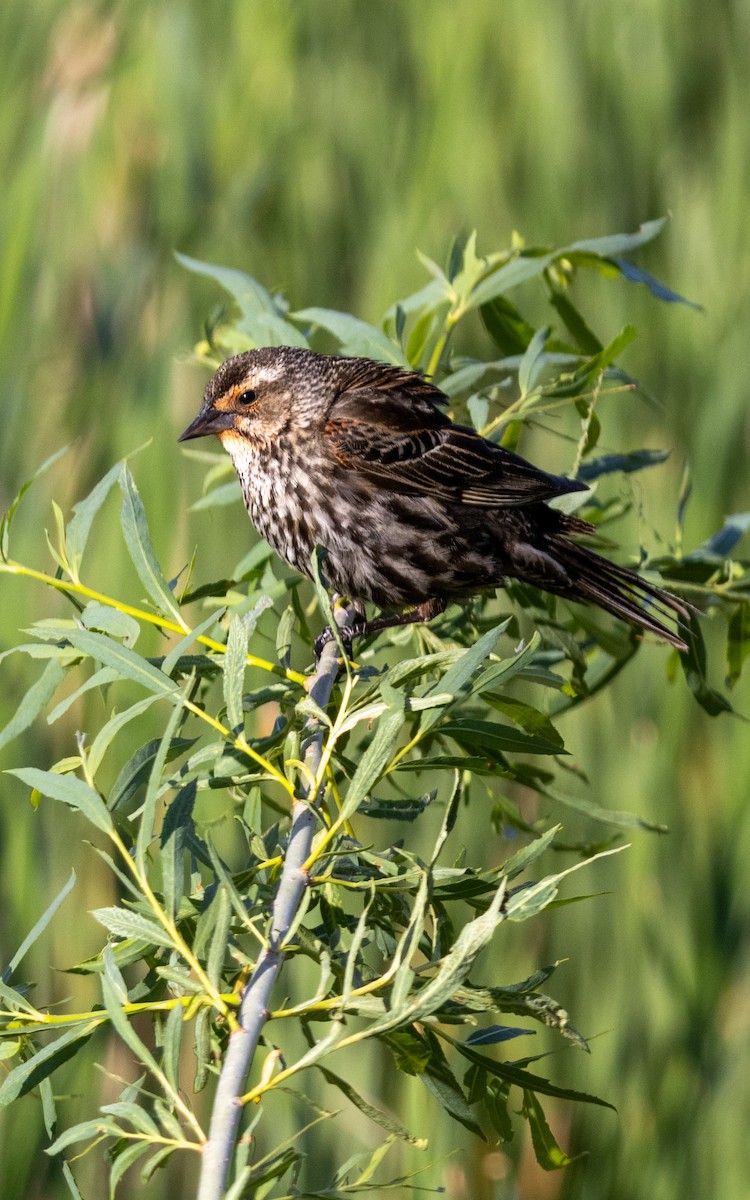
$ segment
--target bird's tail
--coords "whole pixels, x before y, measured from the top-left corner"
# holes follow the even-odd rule
[[[594,604],[632,625],[651,632],[684,653],[688,648],[679,631],[689,618],[691,607],[665,589],[648,582],[629,569],[616,565],[584,546],[570,540],[566,533],[590,532],[592,527],[584,530],[585,523],[568,516],[563,531],[549,535],[546,549],[568,576],[570,586],[564,590],[545,586],[571,599]]]

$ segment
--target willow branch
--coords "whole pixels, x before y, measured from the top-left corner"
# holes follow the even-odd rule
[[[207,1142],[203,1145],[198,1200],[220,1200],[225,1191],[242,1108],[240,1101],[263,1027],[269,1016],[270,996],[284,962],[284,944],[310,880],[303,866],[310,855],[313,837],[318,821],[315,811],[320,789],[313,795],[306,789],[293,803],[291,831],[272,912],[272,922],[268,945],[261,953],[252,976],[242,994],[237,1027],[230,1036],[216,1091]],[[330,640],[323,649],[310,688],[310,695],[322,709],[327,706],[340,666],[336,640]],[[322,754],[322,731],[310,736],[304,754],[305,776],[318,780]],[[352,609],[337,609],[334,615],[341,628],[354,623],[355,615]]]

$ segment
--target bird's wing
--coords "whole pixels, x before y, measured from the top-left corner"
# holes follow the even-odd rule
[[[342,465],[369,478],[381,488],[399,493],[430,495],[446,501],[490,507],[528,504],[585,488],[582,484],[543,472],[520,457],[481,437],[471,428],[454,425],[426,394],[428,385],[423,385],[417,396],[410,396],[408,387],[377,390],[368,387],[349,389],[339,394],[330,411],[324,433],[335,458]]]

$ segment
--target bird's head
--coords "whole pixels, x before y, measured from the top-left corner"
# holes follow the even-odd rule
[[[256,349],[230,358],[218,369],[206,387],[203,404],[198,415],[179,437],[180,442],[215,433],[229,452],[238,438],[250,442],[274,440],[287,429],[308,426],[324,419],[331,397],[331,365],[335,360],[302,348],[284,346]]]

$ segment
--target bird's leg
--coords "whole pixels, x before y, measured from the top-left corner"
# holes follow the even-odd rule
[[[415,623],[426,623],[445,610],[447,603],[446,599],[432,598],[403,613],[379,617],[369,621],[363,619],[350,626],[341,636],[348,654],[350,652],[353,639],[370,635],[388,628]],[[322,649],[333,636],[331,628],[327,626],[315,641],[315,660],[318,661]]]

